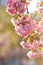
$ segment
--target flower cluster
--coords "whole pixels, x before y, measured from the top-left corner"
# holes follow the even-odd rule
[[[26,6],[29,4],[25,1],[27,0],[7,0],[7,6],[6,10],[10,15],[19,14],[23,14],[26,10]]]
[[[40,39],[40,41],[36,39],[34,39],[33,42],[27,41],[29,42],[23,42],[25,41],[20,42],[20,44],[23,48],[24,49],[29,49],[29,52],[27,54],[28,57],[34,59],[34,58],[38,58],[42,56],[43,55],[43,51],[41,51],[41,48],[43,48],[43,40]],[[31,38],[30,37],[30,39],[31,39]]]
[[[22,41],[20,42],[20,44],[23,47],[23,49],[28,49],[30,51],[27,54],[28,57],[33,59],[35,58],[35,59],[43,56],[43,36],[42,36],[42,33],[43,33],[43,16],[42,16],[40,21],[38,21],[38,23],[34,19],[31,18],[30,14],[28,13],[28,9],[27,6],[28,6],[29,2],[27,2],[27,0],[7,0],[7,7],[6,10],[11,15],[15,16],[15,13],[18,16],[17,19],[16,18],[12,18],[11,21],[14,27],[15,27],[15,30],[16,30],[17,34],[23,37],[24,39],[22,39]],[[43,14],[43,8],[39,8],[38,12],[40,12],[40,14]],[[27,11],[27,13],[26,14],[24,14],[25,11]],[[24,15],[21,15],[21,14],[24,14]],[[43,5],[42,5],[43,6]],[[21,15],[21,16],[20,16]],[[26,38],[25,38],[26,37]]]
[[[35,21],[33,19],[32,21],[29,15],[25,15],[27,16],[22,17],[18,20],[15,20],[13,17],[11,21],[15,27],[16,32],[20,35],[22,36],[26,36],[32,33],[32,32],[36,27]]]

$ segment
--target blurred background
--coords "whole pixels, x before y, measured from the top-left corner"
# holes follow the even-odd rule
[[[12,16],[11,16],[7,13],[6,12],[6,0],[0,0],[0,65],[43,65],[43,59],[42,58],[33,60],[29,59],[26,55],[26,53],[29,51],[27,50],[22,49],[20,45],[19,44],[22,39],[23,38],[18,35],[17,34],[14,29],[13,24],[12,26],[11,20]],[[34,18],[37,22],[38,21],[41,19],[41,15],[39,13],[35,12],[33,13],[31,13],[31,17],[34,17]],[[35,18],[34,16],[36,14]]]

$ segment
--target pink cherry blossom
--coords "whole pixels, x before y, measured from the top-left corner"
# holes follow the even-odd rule
[[[20,45],[25,49],[31,49],[31,44],[29,43],[27,43],[23,41],[19,43],[21,44]]]
[[[25,49],[29,49],[34,50],[38,48],[40,44],[39,45],[39,41],[35,40],[32,42],[32,45],[29,41],[28,43],[23,41],[21,42],[20,43],[21,46]]]
[[[36,27],[35,21],[34,20],[30,20],[30,16],[26,16],[26,17],[19,18],[21,19],[19,20],[12,19],[11,21],[15,27],[16,32],[20,35],[22,36],[26,36],[32,33],[32,32]]]
[[[40,48],[43,48],[43,39],[42,41],[43,37],[42,39],[39,40],[41,41],[36,40],[35,39],[32,43],[23,41],[19,43],[21,44],[20,45],[24,48],[22,49],[25,49],[32,50],[28,52],[27,55],[29,58],[34,59],[38,58],[43,56],[43,50],[42,52]]]
[[[20,45],[24,48],[22,49],[26,49],[30,50],[27,54],[28,57],[32,59],[35,59],[43,56],[43,51],[40,49],[43,49],[43,36],[39,36],[41,35],[42,32],[43,34],[43,15],[42,17],[43,13],[43,6],[39,7],[38,10],[38,11],[41,15],[42,19],[39,21],[38,22],[38,23],[33,19],[31,17],[28,13],[28,3],[29,5],[28,0],[7,0],[6,13],[7,11],[10,15],[14,16],[16,14],[18,16],[17,19],[15,17],[11,19],[11,21],[18,35],[23,36],[21,37],[26,37],[26,39],[24,42],[23,39],[20,43]],[[36,40],[37,36],[35,38],[34,32],[38,34],[35,35],[38,35],[38,40],[37,38]],[[27,12],[26,13],[26,14],[23,13]],[[33,32],[33,36],[32,34]],[[21,17],[21,15],[22,15],[22,16]],[[31,37],[31,35],[32,35],[32,36]],[[29,38],[28,39],[28,37],[29,37]],[[32,38],[33,38],[33,39],[32,40]]]
[[[42,54],[37,52],[29,51],[27,54],[28,57],[32,59],[35,59],[41,57]]]
[[[43,21],[39,21],[38,25],[37,26],[37,32],[39,33],[43,32]]]
[[[32,45],[31,49],[34,50],[38,48],[40,44],[39,41],[35,40],[34,40],[32,44]]]
[[[7,6],[6,10],[10,15],[19,14],[23,14],[26,10],[26,8],[27,2],[23,2],[19,0],[7,0]]]

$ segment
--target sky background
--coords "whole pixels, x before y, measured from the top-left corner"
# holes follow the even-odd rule
[[[7,4],[6,3],[6,0],[0,0],[0,4],[3,5]]]
[[[28,5],[28,9],[29,13],[30,13],[34,12],[37,8],[36,7],[36,3],[40,2],[42,0],[32,0],[29,6]]]

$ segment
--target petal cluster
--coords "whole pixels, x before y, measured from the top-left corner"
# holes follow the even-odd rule
[[[15,20],[14,17],[11,21],[15,27],[15,29],[18,34],[22,36],[26,36],[32,33],[32,32],[36,27],[35,21],[33,19],[32,21],[29,15],[26,16],[22,17],[18,20]]]
[[[34,40],[32,43],[28,42],[28,43],[23,41],[19,43],[21,44],[20,45],[24,48],[22,49],[29,49],[30,50],[27,54],[28,57],[32,59],[34,59],[39,58],[43,56],[43,50],[42,52],[40,48],[43,48],[43,41],[41,39],[40,41]]]
[[[22,14],[26,11],[26,7],[27,3],[26,0],[25,1],[19,0],[7,0],[7,6],[6,11],[11,15],[18,14]]]
[[[37,53],[32,51],[29,51],[27,54],[28,57],[32,59],[35,59],[41,57],[42,53],[38,52]]]
[[[40,20],[37,26],[37,32],[39,33],[43,32],[43,19],[41,22]]]

